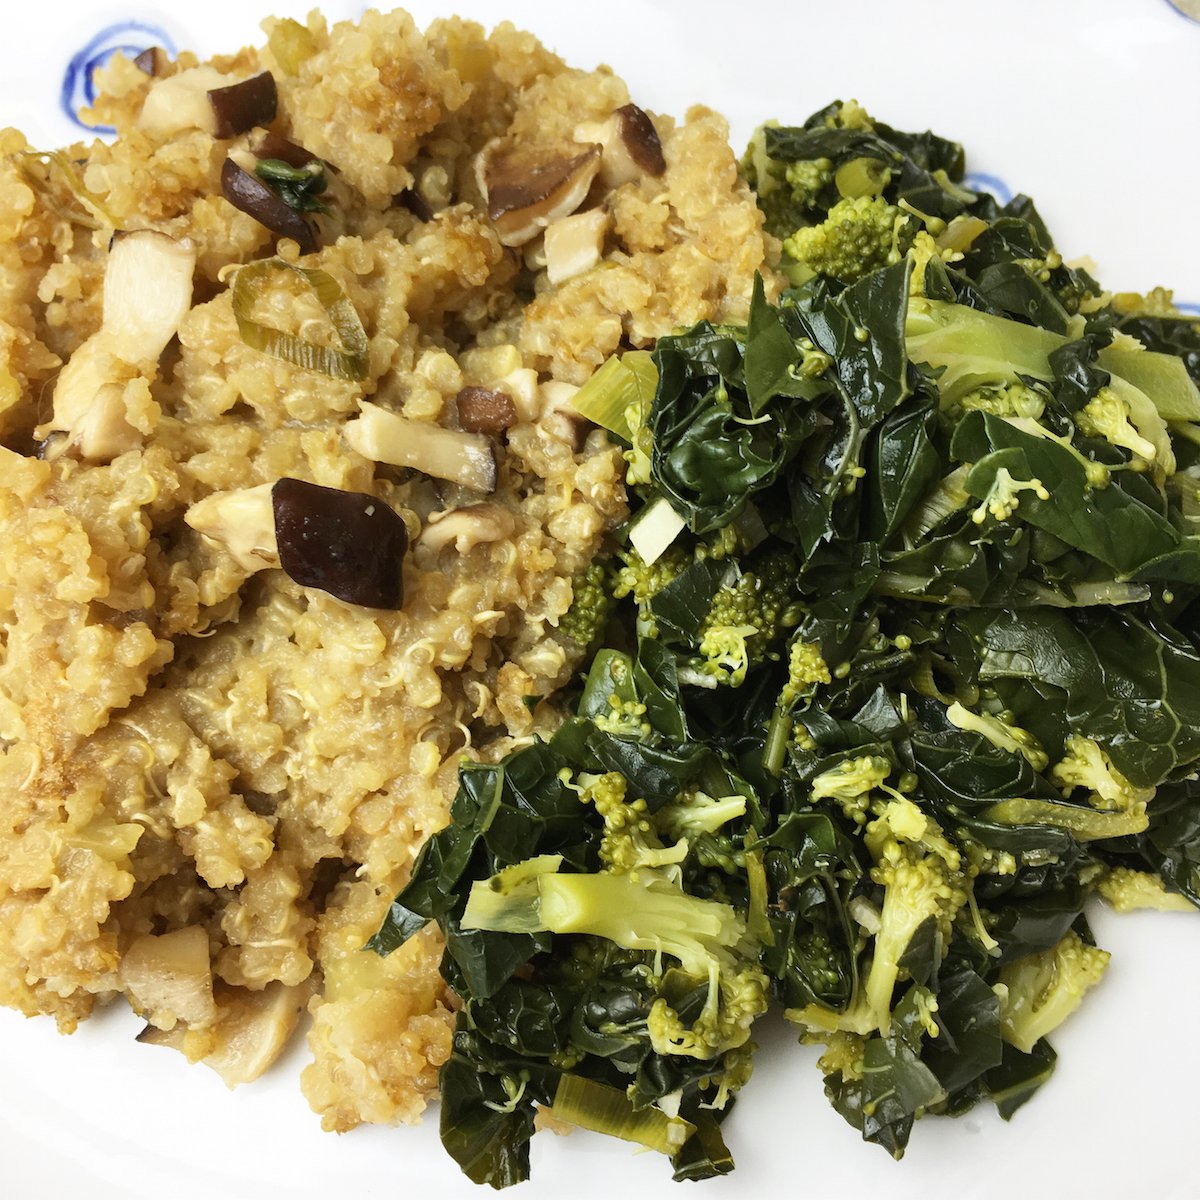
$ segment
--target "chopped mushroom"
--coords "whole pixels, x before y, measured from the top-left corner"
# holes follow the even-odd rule
[[[402,518],[385,501],[366,493],[330,488],[286,476],[275,483],[271,495],[280,565],[295,583],[322,590],[345,602],[366,607],[393,610],[403,607],[403,560],[408,548],[408,530]]]
[[[222,191],[225,198],[235,207],[253,218],[270,231],[282,237],[289,237],[296,241],[302,254],[313,254],[318,248],[317,235],[311,222],[281,198],[279,194],[260,178],[240,165],[231,154],[224,162],[221,174]]]
[[[404,521],[386,502],[368,494],[327,487],[287,477],[250,488],[215,493],[192,505],[185,514],[185,521],[208,539],[222,546],[247,573],[280,566],[300,586],[317,588],[353,605],[396,610],[403,604],[402,565],[409,541]]]
[[[544,246],[547,272],[551,284],[558,284],[595,266],[600,260],[608,224],[608,212],[601,208],[566,217],[548,226],[545,233]]]
[[[512,397],[505,391],[472,386],[466,386],[459,391],[456,398],[456,406],[460,424],[465,431],[493,436],[499,435],[517,421],[517,409]]]
[[[151,77],[158,77],[163,75],[169,62],[168,54],[162,46],[151,46],[139,53],[132,61],[135,66]]]
[[[223,546],[244,570],[251,572],[280,566],[272,498],[273,482],[253,487],[214,493],[189,507],[184,515],[186,523],[205,537]]]
[[[544,149],[505,149],[494,141],[482,150],[476,160],[477,179],[501,243],[507,246],[520,246],[533,239],[540,230],[574,212],[583,202],[600,166],[601,149],[599,145],[576,146],[568,150],[548,151]]]
[[[580,124],[574,132],[575,140],[598,143],[602,148],[600,176],[603,183],[610,189],[646,175],[657,177],[665,172],[666,166],[660,139],[649,116],[636,105],[628,104],[618,109],[604,122]]]
[[[349,446],[367,459],[396,466],[408,467],[480,492],[492,493],[497,485],[497,466],[492,443],[481,434],[450,430],[434,424],[409,419],[369,402],[362,402],[360,416],[345,425],[343,432]]]
[[[576,386],[561,381],[551,380],[542,384],[540,388],[543,404],[539,423],[544,430],[556,439],[567,443],[576,454],[581,450],[593,424],[574,407],[572,400],[579,390]]]
[[[208,934],[201,926],[189,926],[161,936],[145,935],[135,938],[122,957],[119,970],[122,987],[127,991],[137,1008],[150,1023],[161,1029],[172,1030],[179,1020],[194,1028],[210,1024],[217,1016],[213,990]]]
[[[199,1060],[216,1072],[230,1088],[257,1079],[274,1063],[294,1032],[300,1015],[313,991],[312,977],[304,983],[293,988],[275,980],[260,991],[228,986],[219,988],[216,1000],[219,1015],[216,1023],[199,1037],[179,1026],[167,1031],[149,1025],[136,1037],[139,1043],[169,1047],[181,1051],[193,1061]]]
[[[268,125],[275,119],[278,104],[276,83],[270,71],[264,71],[243,81],[209,89],[208,99],[214,115],[214,135],[220,139],[233,138],[255,127]]]
[[[216,1031],[216,1048],[202,1060],[221,1076],[230,1089],[258,1078],[275,1061],[295,1030],[300,1015],[312,991],[312,980],[297,987],[289,987],[278,981],[257,992],[239,988],[230,998],[222,997],[220,1023]]]
[[[190,241],[177,241],[156,231],[142,230],[114,236],[105,272],[101,328],[78,348],[60,374],[55,387],[52,419],[34,432],[40,440],[62,433],[68,437],[52,439],[55,455],[72,448],[84,459],[104,462],[141,444],[144,429],[131,423],[126,403],[127,388],[154,377],[160,356],[191,305],[196,250]]]
[[[101,327],[115,355],[149,373],[191,307],[196,250],[190,240],[179,241],[150,229],[115,235],[105,272]]]
[[[511,536],[515,527],[514,517],[508,510],[493,502],[484,502],[453,510],[432,514],[417,543],[426,554],[435,555],[452,542],[458,554],[465,554],[481,543],[499,541]]]
[[[138,128],[153,137],[163,140],[183,131],[197,129],[216,136],[217,120],[208,92],[238,83],[236,76],[224,74],[209,66],[198,66],[157,81],[150,87],[137,120]]]

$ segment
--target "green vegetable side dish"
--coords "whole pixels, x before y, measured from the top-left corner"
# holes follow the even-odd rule
[[[499,764],[464,763],[451,825],[428,842],[371,948],[386,954],[432,919],[446,934],[445,976],[462,999],[452,1057],[441,1073],[443,1143],[471,1179],[500,1188],[527,1178],[535,1108],[667,1154],[676,1179],[704,1179],[733,1169],[720,1124],[752,1071],[753,1023],[773,1002],[822,1053],[825,1093],[844,1119],[898,1159],[919,1116],[962,1113],[987,1099],[1008,1119],[1051,1074],[1056,1056],[1047,1039],[1105,973],[1109,955],[1095,946],[1084,910],[1097,894],[1119,909],[1200,906],[1200,325],[1172,309],[1168,294],[1112,297],[1083,268],[1063,262],[1029,199],[1005,203],[964,188],[962,147],[934,135],[897,133],[852,104],[832,104],[798,128],[760,128],[743,165],[783,251],[787,287],[773,303],[760,282],[745,328],[698,326],[607,364],[579,394],[578,407],[626,444],[633,512],[626,539],[582,577],[562,631],[594,654],[574,710],[551,739],[516,750]]]

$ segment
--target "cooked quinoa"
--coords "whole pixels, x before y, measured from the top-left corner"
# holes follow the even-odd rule
[[[441,948],[432,929],[385,959],[363,950],[426,837],[444,824],[462,756],[493,758],[556,721],[553,696],[579,666],[580,649],[556,629],[572,598],[571,581],[626,515],[622,457],[601,431],[584,432],[554,409],[611,354],[699,320],[740,320],[767,245],[719,115],[694,108],[683,122],[652,115],[665,169],[614,183],[601,169],[574,210],[593,246],[564,273],[539,229],[522,243],[503,245],[481,189],[493,157],[549,161],[593,152],[588,132],[637,99],[610,70],[573,71],[527,33],[448,19],[420,32],[406,13],[367,12],[357,24],[265,22],[269,44],[211,61],[229,84],[269,70],[278,90],[273,129],[330,166],[319,250],[305,257],[222,195],[225,159],[246,160],[262,130],[222,139],[181,117],[172,130],[143,116],[148,96],[199,63],[187,53],[148,72],[117,56],[99,75],[95,118],[118,129],[116,141],[73,145],[57,162],[35,157],[17,130],[0,132],[0,742],[0,1003],[55,1018],[64,1033],[120,992],[148,1019],[148,1040],[168,1041],[237,1082],[259,1073],[282,1046],[306,1002],[313,1015],[303,1089],[328,1130],[418,1117],[450,1048],[453,1001],[437,974]],[[403,606],[395,612],[355,606],[251,561],[185,518],[204,499],[286,478],[372,495],[391,506],[407,527]],[[91,453],[59,414],[59,372],[101,328],[113,230],[155,230],[196,251],[190,303],[163,355],[143,369],[104,360],[125,441],[117,453]],[[231,301],[237,266],[274,255],[327,273],[347,297],[368,336],[363,379],[336,378],[245,343]],[[507,394],[515,421],[495,440],[496,488],[490,495],[356,453],[345,434],[363,403],[457,431],[462,388]],[[316,344],[337,347],[325,313],[298,275],[276,269],[253,319]],[[464,510],[465,534],[436,533],[442,514]]]

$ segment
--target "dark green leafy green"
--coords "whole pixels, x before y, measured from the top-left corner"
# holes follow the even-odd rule
[[[463,763],[450,824],[428,841],[369,948],[386,955],[434,920],[446,942],[442,973],[460,998],[453,1055],[442,1071],[443,1143],[472,1179],[503,1187],[527,1178],[535,1106],[556,1104],[580,1122],[663,1152],[677,1180],[707,1179],[733,1169],[723,1125],[753,1062],[752,1022],[774,1001],[807,1041],[824,1043],[820,1063],[830,1103],[866,1139],[899,1158],[922,1115],[963,1113],[988,1100],[1008,1120],[1052,1074],[1056,1055],[1046,1039],[1105,971],[1086,916],[1097,891],[1119,905],[1200,903],[1200,455],[1193,441],[1200,339],[1196,323],[1107,295],[1085,270],[1065,265],[1032,202],[1020,195],[1005,205],[962,186],[962,147],[930,133],[906,134],[872,121],[857,105],[832,104],[798,128],[761,129],[744,163],[776,235],[822,224],[833,205],[859,199],[895,225],[884,263],[863,273],[843,269],[863,255],[831,255],[845,279],[784,259],[794,286],[775,296],[771,280],[756,280],[745,326],[701,324],[657,342],[658,385],[636,444],[650,456],[630,478],[633,513],[669,505],[686,526],[656,562],[620,548],[607,568],[613,644],[595,652],[574,706],[550,732],[493,763]]]

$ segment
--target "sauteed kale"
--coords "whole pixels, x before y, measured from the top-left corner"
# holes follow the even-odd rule
[[[463,1000],[452,1058],[442,1071],[442,1140],[470,1178],[500,1187],[526,1178],[535,1107],[667,1153],[677,1179],[705,1178],[733,1168],[719,1125],[751,1071],[752,1023],[773,1001],[816,1043],[830,1103],[865,1137],[899,1158],[919,1115],[964,1112],[987,1098],[1008,1118],[1053,1071],[1050,1036],[1106,970],[1085,913],[1096,895],[1120,909],[1200,906],[1200,326],[1171,307],[1169,294],[1111,296],[1084,268],[1064,263],[1028,197],[1004,203],[964,187],[962,147],[939,136],[892,131],[852,104],[832,104],[798,128],[762,127],[742,164],[783,252],[779,295],[759,282],[745,328],[702,325],[610,362],[577,397],[577,407],[626,444],[634,512],[625,541],[581,579],[563,630],[593,653],[576,709],[551,739],[515,751],[497,765],[464,764],[451,825],[428,842],[371,948],[385,954],[432,919],[446,934],[445,975]]]

